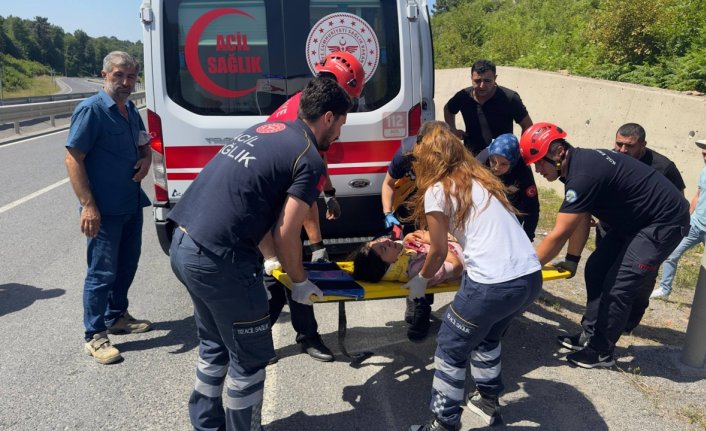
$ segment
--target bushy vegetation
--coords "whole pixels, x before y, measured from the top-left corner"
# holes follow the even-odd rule
[[[37,17],[33,20],[27,20],[12,16],[4,17],[0,16],[0,58],[3,68],[3,86],[6,91],[15,91],[28,88],[32,81],[32,77],[54,73],[67,76],[100,76],[103,57],[112,50],[122,50],[130,53],[142,61],[142,42],[121,41],[114,37],[92,38],[80,29],[68,34],[60,27],[50,24],[47,18]]]
[[[676,90],[692,90],[706,92],[706,0],[437,0],[432,19],[436,68],[469,67],[478,58],[488,58],[499,64],[554,71],[565,70],[572,74],[640,84]]]

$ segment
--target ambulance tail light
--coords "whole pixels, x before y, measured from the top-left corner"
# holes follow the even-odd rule
[[[155,204],[166,204],[169,200],[164,153],[163,135],[161,121],[160,117],[155,113],[148,109],[148,127],[152,137],[150,145],[153,151],[152,160],[152,168],[154,180]]]
[[[408,117],[409,132],[409,136],[413,136],[417,134],[421,126],[421,121],[422,107],[420,103],[418,103],[409,110]]]

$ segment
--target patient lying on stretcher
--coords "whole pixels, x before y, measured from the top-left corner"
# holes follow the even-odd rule
[[[358,280],[370,282],[387,281],[407,282],[421,270],[429,249],[429,236],[427,231],[418,230],[409,234],[401,241],[394,241],[385,236],[368,242],[355,252],[353,256],[354,268],[353,277]],[[462,248],[454,238],[449,237],[449,249],[443,265],[429,282],[428,286],[431,286],[460,278],[463,272]]]

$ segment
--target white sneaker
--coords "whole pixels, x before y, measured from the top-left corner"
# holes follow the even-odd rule
[[[669,296],[671,292],[665,290],[660,287],[658,287],[651,293],[650,298],[650,299],[659,298],[665,299]]]

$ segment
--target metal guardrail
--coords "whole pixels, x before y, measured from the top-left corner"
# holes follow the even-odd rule
[[[76,107],[84,98],[64,101],[56,101],[8,106],[0,106],[0,124],[13,123],[14,127],[15,133],[20,134],[20,122],[43,118],[48,118],[52,127],[55,127],[55,120],[57,116],[67,115],[71,115]],[[130,97],[133,102],[139,107],[144,106],[146,97],[144,91],[133,93]],[[96,93],[88,93],[89,96]]]
[[[92,92],[59,94],[55,95],[39,96],[21,97],[0,99],[0,106],[7,106],[23,104],[28,104],[58,101],[78,99],[83,99],[91,96],[97,93],[98,90]]]

